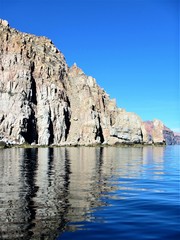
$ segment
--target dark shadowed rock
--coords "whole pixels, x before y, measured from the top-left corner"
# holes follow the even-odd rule
[[[178,144],[179,146],[180,142],[180,133],[176,133],[175,131],[174,136],[175,144]]]

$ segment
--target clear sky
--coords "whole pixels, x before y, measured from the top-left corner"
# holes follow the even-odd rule
[[[144,120],[152,120],[156,118],[160,119],[171,129],[180,131],[180,106],[179,59],[179,0],[0,0],[0,18],[8,20],[9,25],[21,31],[45,36],[51,39],[54,43],[63,53],[69,66],[75,62],[86,74],[94,77],[99,85],[109,94],[111,98],[115,98],[119,107],[124,108],[128,111],[135,112]]]

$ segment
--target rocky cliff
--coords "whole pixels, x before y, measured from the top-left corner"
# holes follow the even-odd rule
[[[155,143],[161,144],[163,143],[169,145],[177,144],[176,143],[175,136],[173,131],[168,128],[159,120],[155,119],[154,121],[149,121],[143,122],[142,127],[143,137],[143,141],[146,143],[152,144]]]
[[[174,133],[174,136],[175,144],[180,145],[180,133]]]
[[[62,53],[55,47],[51,41],[45,37],[38,37],[30,34],[22,33],[10,27],[7,21],[0,19],[0,126],[0,139],[6,142],[21,144],[24,143],[46,145],[54,144],[55,145],[85,145],[102,143],[106,144],[127,143],[165,143],[170,144],[174,143],[172,131],[166,129],[163,124],[157,120],[150,124],[143,123],[139,116],[133,113],[126,112],[124,109],[117,108],[115,100],[109,98],[108,94],[101,88],[97,84],[94,78],[85,75],[83,71],[74,64],[71,68],[69,68]]]

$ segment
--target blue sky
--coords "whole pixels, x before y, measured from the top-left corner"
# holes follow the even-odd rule
[[[0,18],[8,20],[10,25],[18,30],[29,33],[46,36],[52,40],[58,49],[62,51],[69,66],[75,62],[86,74],[94,77],[99,85],[109,94],[111,98],[116,98],[118,107],[124,108],[128,111],[135,112],[144,120],[152,120],[156,118],[160,119],[171,129],[180,131],[180,102],[179,98],[180,94],[179,73],[179,0],[24,0],[0,0]]]

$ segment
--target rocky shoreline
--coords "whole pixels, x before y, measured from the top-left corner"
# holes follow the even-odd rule
[[[131,143],[117,143],[112,145],[101,143],[103,144],[92,144],[86,145],[88,144],[80,145],[76,144],[72,145],[73,144],[55,145],[48,145],[30,144],[25,144],[27,143],[21,144],[13,144],[8,142],[0,141],[0,149],[13,148],[53,148],[70,147],[138,147],[155,146],[166,146],[166,144],[164,143],[144,143],[136,144],[129,142]]]
[[[117,108],[115,99],[110,99],[109,95],[98,85],[93,77],[87,75],[75,64],[71,67],[68,66],[63,55],[54,45],[51,40],[44,37],[39,37],[29,34],[20,32],[10,27],[7,21],[0,19],[0,104],[1,108],[0,115],[0,136],[1,146],[22,146],[25,144],[32,147],[43,146],[71,146],[122,145],[175,144],[179,143],[178,137],[159,120],[143,122],[141,118],[135,113],[126,112],[124,108]]]

